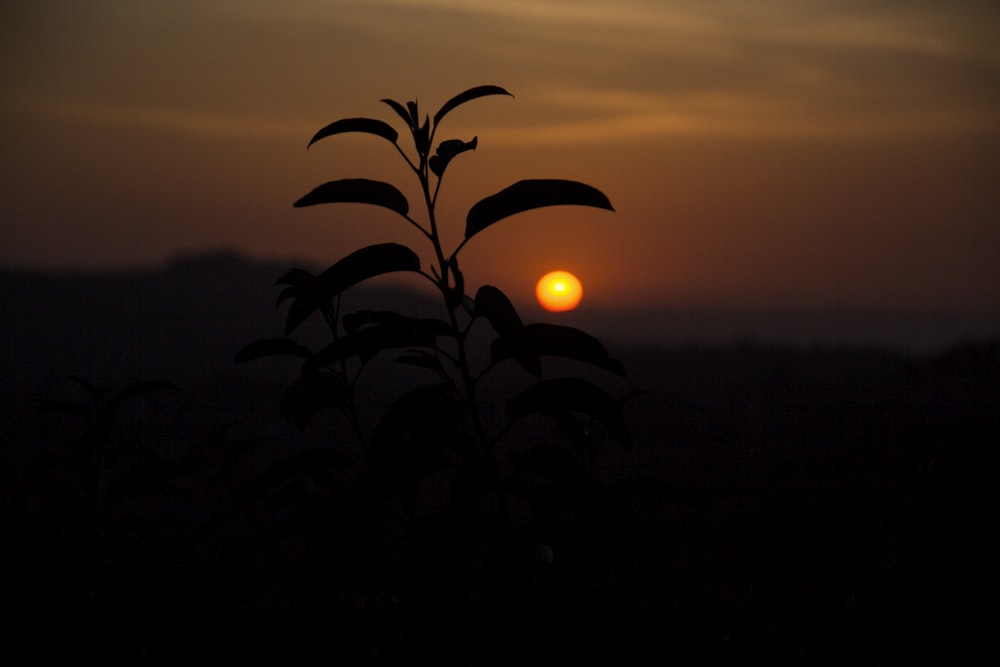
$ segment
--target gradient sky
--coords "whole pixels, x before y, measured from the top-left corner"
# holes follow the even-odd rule
[[[379,98],[414,99],[431,113],[450,96],[478,84],[501,84],[516,96],[477,99],[449,115],[439,138],[479,138],[479,149],[452,164],[441,196],[451,238],[459,240],[469,205],[521,178],[574,178],[608,194],[617,213],[563,206],[513,217],[478,236],[463,254],[467,282],[497,284],[517,301],[530,299],[536,278],[549,269],[566,268],[581,276],[589,304],[643,305],[708,303],[759,306],[945,306],[1000,310],[1000,4],[984,1],[702,0],[6,0],[0,10],[0,266],[53,268],[142,265],[209,248],[233,248],[251,256],[331,262],[367,243],[399,240],[430,257],[417,234],[392,213],[359,205],[292,209],[291,202],[323,181],[358,176],[386,180],[414,193],[412,177],[393,149],[375,136],[334,137],[305,150],[311,134],[330,121],[354,115],[396,120]]]

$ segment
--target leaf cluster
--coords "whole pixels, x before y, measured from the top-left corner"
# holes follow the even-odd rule
[[[425,264],[416,250],[397,243],[375,244],[352,252],[318,274],[301,269],[292,269],[278,279],[278,304],[288,304],[284,336],[252,342],[236,355],[238,363],[275,355],[299,359],[301,373],[283,395],[280,407],[285,416],[304,428],[318,413],[331,408],[345,413],[373,460],[418,474],[447,451],[451,457],[496,469],[495,445],[515,422],[538,416],[556,421],[581,459],[589,460],[597,432],[625,444],[629,440],[621,408],[623,402],[586,377],[550,377],[544,359],[561,358],[593,367],[597,372],[622,377],[627,373],[596,338],[576,328],[546,323],[525,324],[508,297],[497,287],[485,284],[470,294],[458,261],[465,244],[491,226],[519,213],[554,205],[576,205],[614,210],[606,194],[577,180],[524,179],[478,201],[467,212],[463,239],[453,248],[444,248],[436,212],[442,180],[457,157],[476,150],[479,137],[438,139],[441,123],[450,112],[468,102],[490,96],[511,96],[500,86],[485,85],[468,89],[445,102],[433,115],[422,113],[417,101],[382,100],[403,123],[412,143],[401,146],[401,133],[386,121],[361,117],[341,119],[326,125],[314,135],[307,146],[343,133],[371,134],[391,143],[418,180],[423,199],[419,220],[412,212],[414,208],[398,187],[380,180],[348,178],[325,182],[295,201],[295,208],[347,202],[374,205],[392,212],[419,231],[427,241],[434,258]],[[377,276],[400,272],[413,274],[432,283],[442,298],[444,318],[420,318],[393,311],[362,310],[344,313],[341,298],[346,290]],[[355,389],[362,372],[374,358],[391,352],[395,364],[423,369],[430,381],[397,397],[369,434],[361,427]],[[534,382],[505,401],[506,422],[499,430],[489,428],[482,416],[483,381],[500,367],[520,367]],[[290,337],[307,319],[320,315],[330,331],[330,343],[319,349],[310,349]],[[478,320],[493,329],[487,366],[475,367],[470,358],[471,331]]]

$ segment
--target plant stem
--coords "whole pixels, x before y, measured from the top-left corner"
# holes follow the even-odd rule
[[[483,424],[475,391],[475,383],[471,371],[466,348],[466,333],[458,323],[457,306],[453,308],[449,296],[449,266],[453,261],[457,269],[457,261],[452,257],[450,261],[445,258],[436,221],[435,208],[435,197],[431,196],[426,156],[422,156],[418,174],[429,219],[431,241],[437,258],[440,274],[437,284],[448,312],[451,326],[455,335],[458,357],[458,368],[461,375],[464,391],[464,399],[479,443],[480,454],[492,462],[492,447]]]

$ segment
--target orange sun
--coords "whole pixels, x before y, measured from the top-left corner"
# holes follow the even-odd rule
[[[536,296],[542,307],[551,312],[558,312],[572,310],[580,303],[583,293],[582,285],[574,275],[565,271],[553,271],[541,277],[536,287]]]

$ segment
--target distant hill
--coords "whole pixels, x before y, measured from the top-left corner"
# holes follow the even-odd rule
[[[232,254],[218,253],[213,255],[182,257],[159,269],[99,272],[40,273],[0,271],[0,318],[5,323],[0,330],[0,367],[4,372],[4,383],[28,382],[37,383],[68,375],[119,380],[163,376],[182,378],[204,376],[232,366],[235,353],[253,339],[283,335],[284,311],[276,309],[274,280],[295,264],[251,262]],[[360,287],[344,298],[348,306],[383,308],[404,307],[422,303],[422,296],[387,288],[374,290]]]
[[[145,270],[49,273],[0,270],[0,364],[4,385],[39,384],[71,374],[122,380],[163,376],[176,378],[203,377],[232,366],[233,354],[253,339],[282,335],[284,311],[276,309],[274,280],[297,262],[252,262],[234,253],[224,252],[179,257],[163,267]],[[522,314],[528,322],[543,319],[580,327],[604,340],[613,351],[636,347],[646,350],[694,343],[726,345],[750,342],[810,348],[815,345],[896,348],[909,351],[941,351],[966,340],[985,340],[1000,333],[1000,315],[961,316],[929,313],[735,311],[716,308],[620,313],[584,309],[555,317],[534,307],[525,308]],[[437,313],[437,303],[428,296],[399,287],[365,284],[352,289],[345,296],[344,308],[388,308],[418,315]]]

